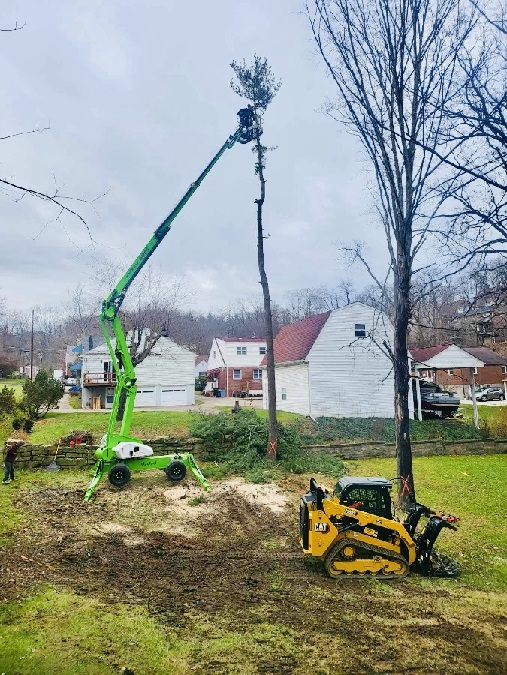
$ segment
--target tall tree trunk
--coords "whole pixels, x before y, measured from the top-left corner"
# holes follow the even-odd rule
[[[267,457],[276,459],[278,436],[278,431],[276,409],[276,392],[273,327],[269,286],[265,270],[264,251],[264,241],[262,217],[262,211],[265,198],[265,180],[263,172],[264,149],[260,141],[260,125],[258,125],[256,135],[256,145],[257,159],[256,170],[259,177],[261,194],[259,199],[254,200],[257,205],[257,232],[258,254],[258,265],[261,285],[263,293],[265,326],[267,349],[268,409],[268,440]]]
[[[410,255],[402,245],[398,245],[397,256],[397,263],[394,276],[394,292],[395,296],[394,311],[394,364],[395,392],[395,432],[398,476],[401,480],[399,486],[399,496],[402,506],[406,507],[411,502],[415,501],[415,492],[412,465],[412,457],[410,437],[409,396],[410,373],[409,368],[407,334],[410,315],[409,297],[410,293],[411,266]]]

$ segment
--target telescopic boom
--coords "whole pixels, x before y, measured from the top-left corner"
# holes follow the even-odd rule
[[[239,123],[237,129],[224,143],[196,180],[191,184],[183,196],[159,227],[102,304],[100,319],[116,377],[116,387],[107,432],[100,448],[95,452],[98,460],[94,470],[94,475],[85,495],[85,500],[89,500],[103,473],[108,467],[112,471],[116,469],[117,476],[122,472],[117,469],[119,465],[132,469],[151,468],[165,468],[168,463],[162,466],[159,460],[167,458],[173,462],[175,457],[186,465],[203,485],[208,486],[192,456],[187,457],[188,453],[163,457],[154,457],[150,460],[145,459],[153,453],[148,446],[141,446],[149,450],[138,449],[142,442],[129,436],[135,397],[137,392],[135,371],[127,341],[118,314],[126,294],[130,286],[170,230],[173,222],[208,174],[225,152],[237,143],[245,144],[253,140],[255,131],[255,113],[253,107],[249,106],[238,112]],[[122,396],[125,400],[119,433],[115,433],[115,426]],[[138,448],[137,452],[144,452],[143,461],[132,449],[130,455],[124,456],[131,445]]]

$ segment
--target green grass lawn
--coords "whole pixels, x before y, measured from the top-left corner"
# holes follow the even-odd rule
[[[295,423],[300,428],[306,443],[313,444],[355,441],[367,441],[394,442],[394,420],[374,419],[329,419],[315,423],[296,414],[279,411],[277,420],[284,424]],[[34,444],[51,444],[75,430],[91,432],[98,441],[106,431],[110,413],[104,411],[100,412],[58,413],[50,413],[43,419],[37,422],[29,438]],[[175,411],[134,411],[131,430],[132,435],[146,440],[163,437],[182,438],[189,435],[190,421],[193,415],[199,414],[198,408],[195,412]],[[468,439],[478,439],[484,437],[484,430],[477,431],[469,418],[464,420],[438,421],[433,420],[411,421],[411,436],[413,441],[435,439],[455,440]],[[480,412],[491,420],[491,434],[502,436],[498,421],[507,409],[489,407],[483,412],[480,406]],[[13,433],[10,422],[0,422],[0,442]],[[267,417],[267,410],[255,409],[256,414],[263,418]],[[218,409],[228,411],[229,407],[222,407]]]
[[[478,409],[479,419],[481,426],[489,431],[492,436],[503,438],[507,438],[507,406],[494,406],[486,404],[482,404],[478,403]],[[463,416],[463,420],[469,424],[473,424],[473,409],[471,405],[461,405],[459,411]]]
[[[23,386],[23,379],[5,378],[0,379],[0,387],[6,387],[14,389],[16,398],[20,400],[22,396]]]
[[[37,444],[51,444],[75,430],[91,432],[98,441],[106,431],[109,419],[109,414],[105,412],[84,412],[82,413],[49,413],[46,417],[35,424],[33,432],[30,436],[30,442]],[[131,434],[144,440],[164,437],[168,436],[178,438],[187,436],[190,419],[194,413],[173,411],[138,411],[133,413]]]
[[[507,590],[507,455],[486,455],[482,456],[446,456],[427,458],[414,458],[413,465],[417,500],[436,510],[457,515],[460,519],[458,532],[454,533],[449,530],[442,531],[439,541],[443,543],[447,551],[457,559],[465,571],[463,577],[464,582],[483,588],[502,588]],[[349,474],[392,477],[395,466],[393,459],[375,459],[346,463]]]

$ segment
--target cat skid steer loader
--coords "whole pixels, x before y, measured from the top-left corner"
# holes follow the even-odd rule
[[[393,517],[390,491],[393,483],[385,478],[343,477],[338,482],[333,494],[318,486],[312,477],[310,484],[310,491],[301,498],[300,509],[300,542],[305,553],[322,559],[327,572],[332,578],[373,576],[383,579],[393,579],[405,577],[411,569],[427,576],[440,576],[453,577],[459,575],[459,569],[453,561],[433,551],[433,546],[442,528],[457,529],[455,523],[459,520],[454,516],[436,513],[425,506],[416,502],[412,504],[403,523]],[[428,519],[423,530],[416,532],[421,516]]]

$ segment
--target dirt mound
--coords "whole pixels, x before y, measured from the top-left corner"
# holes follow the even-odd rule
[[[20,496],[19,505],[37,524],[36,538],[32,527],[19,529],[10,551],[19,584],[26,585],[26,566],[31,566],[30,584],[42,579],[66,584],[79,592],[103,593],[110,599],[149,603],[151,610],[159,613],[181,611],[189,604],[219,612],[225,605],[259,601],[262,574],[252,572],[252,566],[266,570],[275,558],[267,542],[278,540],[277,547],[283,549],[285,557],[294,558],[302,570],[304,563],[297,546],[295,529],[288,535],[286,521],[280,510],[287,499],[276,485],[251,486],[240,478],[216,483],[207,495],[191,484],[167,486],[154,483],[144,486],[131,484],[127,490],[101,489],[95,503],[82,503],[82,492],[58,487],[27,491]],[[132,503],[133,493],[140,488],[136,509]]]

